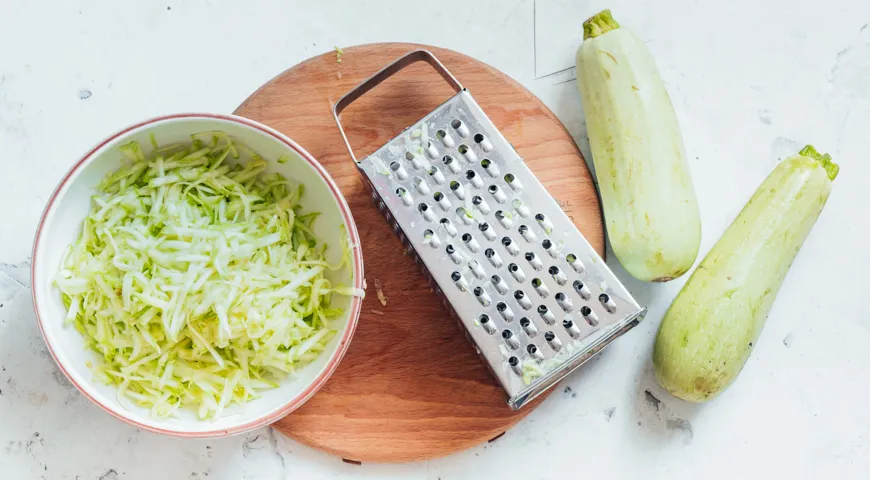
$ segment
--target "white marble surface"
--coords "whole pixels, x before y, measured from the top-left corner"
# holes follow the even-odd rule
[[[371,1],[314,2],[201,0],[152,2],[0,0],[0,391],[0,477],[11,479],[146,479],[399,478],[403,479],[516,478],[870,478],[870,383],[870,316],[864,306],[870,227],[865,223],[870,173],[870,3],[863,0],[671,1],[536,0],[411,2]],[[634,294],[651,308],[647,321],[568,380],[542,406],[498,441],[443,459],[413,465],[350,465],[264,429],[244,437],[192,441],[167,438],[139,431],[109,417],[76,392],[53,365],[36,328],[29,292],[29,251],[38,216],[55,183],[76,158],[98,140],[125,125],[155,115],[181,111],[229,112],[259,85],[291,65],[333,47],[376,41],[415,41],[452,48],[486,61],[522,82],[551,106],[588,154],[581,111],[571,71],[538,79],[570,63],[583,18],[606,6],[647,41],[658,62],[681,121],[704,221],[702,252],[706,252],[779,158],[810,142],[833,154],[842,167],[829,203],[788,276],[757,347],[737,383],[721,397],[701,407],[689,406],[661,392],[650,374],[650,350],[660,316],[683,282],[652,286],[625,280]]]

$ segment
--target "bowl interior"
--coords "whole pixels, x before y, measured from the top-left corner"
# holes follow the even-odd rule
[[[304,184],[303,210],[321,212],[313,228],[317,238],[329,245],[326,255],[330,263],[338,262],[342,254],[339,238],[356,238],[354,226],[345,224],[349,211],[338,193],[302,155],[269,130],[228,118],[186,117],[164,119],[137,127],[113,138],[98,148],[66,178],[48,208],[34,252],[33,263],[33,281],[34,295],[46,340],[55,357],[69,378],[93,400],[114,414],[149,429],[166,433],[215,435],[239,433],[277,419],[306,400],[323,381],[328,368],[340,359],[349,340],[348,326],[356,321],[359,300],[341,296],[332,297],[333,306],[344,309],[344,314],[330,323],[337,332],[325,350],[317,359],[284,380],[278,388],[265,391],[262,396],[243,405],[230,407],[215,420],[198,420],[193,411],[181,410],[175,418],[161,419],[152,417],[147,409],[120,402],[114,386],[105,385],[96,379],[85,363],[99,359],[85,347],[83,337],[70,325],[64,325],[66,310],[62,303],[60,293],[53,283],[66,247],[78,238],[82,221],[91,209],[91,198],[97,185],[106,174],[119,168],[122,156],[116,147],[133,140],[137,140],[146,152],[151,150],[150,135],[154,135],[160,145],[188,141],[191,134],[219,130],[235,137],[269,161],[269,171],[281,173],[294,184]],[[357,261],[352,266],[327,275],[332,282],[355,286],[362,285]],[[279,164],[276,159],[287,156],[289,161]]]

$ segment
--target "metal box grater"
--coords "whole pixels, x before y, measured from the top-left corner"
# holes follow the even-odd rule
[[[429,51],[417,50],[407,54],[356,87],[337,102],[333,111],[342,137],[375,202],[473,344],[508,395],[508,405],[516,410],[550,387],[638,323],[647,309],[639,306],[469,94]],[[338,117],[356,99],[405,67],[420,60],[429,63],[458,93],[362,161],[357,161]]]

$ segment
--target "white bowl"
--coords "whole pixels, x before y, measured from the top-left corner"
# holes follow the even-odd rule
[[[282,382],[280,387],[263,392],[262,397],[228,409],[216,420],[199,420],[193,411],[181,411],[176,418],[162,419],[152,417],[146,408],[123,406],[117,399],[116,388],[96,380],[85,362],[97,360],[97,356],[85,348],[83,337],[71,326],[64,325],[65,312],[60,293],[53,283],[66,247],[77,239],[83,220],[91,208],[91,197],[99,181],[109,172],[119,167],[121,156],[117,146],[136,139],[147,152],[150,148],[150,135],[154,134],[161,145],[189,140],[191,134],[218,129],[236,138],[270,161],[269,171],[277,171],[293,182],[306,185],[302,203],[304,210],[322,212],[315,225],[315,234],[329,245],[339,246],[340,235],[346,235],[352,250],[352,269],[347,268],[329,280],[363,288],[363,266],[357,231],[347,204],[331,177],[311,155],[286,136],[268,127],[241,117],[211,114],[179,114],[152,119],[129,127],[104,140],[83,157],[67,172],[50,198],[39,223],[34,242],[32,260],[32,290],[37,319],[49,350],[62,371],[83,395],[112,415],[139,428],[159,433],[183,437],[209,437],[239,434],[274,422],[299,407],[321,387],[336,368],[347,349],[359,317],[361,298],[334,296],[334,305],[345,310],[345,315],[332,321],[331,326],[338,331],[319,358]],[[342,251],[331,246],[325,254],[331,263],[339,261]],[[275,160],[283,155],[290,160],[280,165]]]

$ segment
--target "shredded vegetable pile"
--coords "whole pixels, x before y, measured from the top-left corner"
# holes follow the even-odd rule
[[[357,289],[332,284],[323,274],[349,266],[350,252],[343,237],[341,262],[330,266],[324,256],[327,245],[316,240],[311,227],[318,213],[301,213],[302,185],[294,187],[278,173],[265,173],[267,162],[222,132],[195,135],[189,143],[159,148],[153,138],[154,149],[147,157],[137,142],[121,146],[125,165],[102,180],[77,242],[69,247],[56,280],[68,311],[67,318],[103,360],[90,365],[98,378],[117,387],[119,400],[148,408],[155,417],[174,416],[180,407],[194,409],[200,418],[216,418],[228,405],[245,403],[318,356],[335,332],[327,321],[343,312],[330,306],[331,295],[363,295]],[[240,157],[240,152],[251,160],[233,167],[229,162]]]

